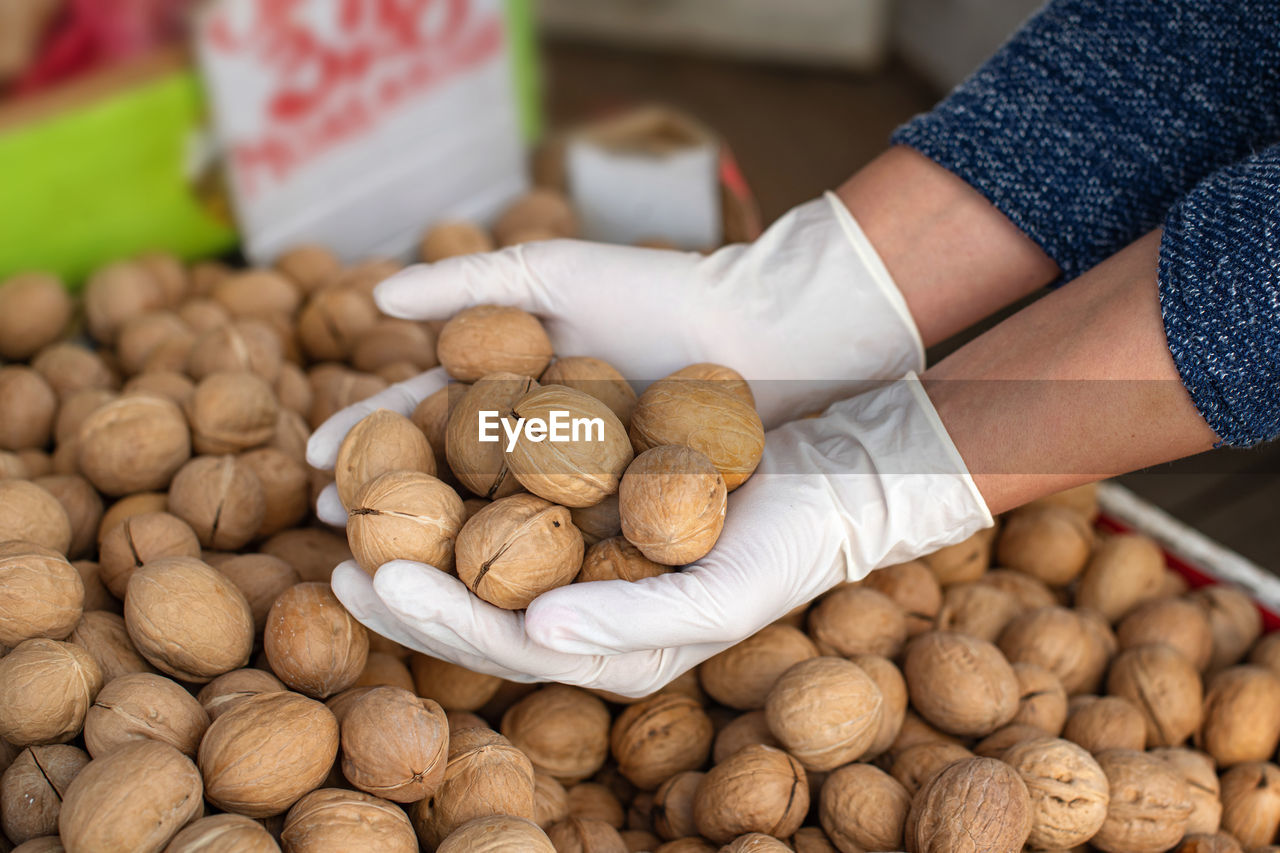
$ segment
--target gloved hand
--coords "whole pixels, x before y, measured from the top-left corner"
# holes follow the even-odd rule
[[[351,562],[340,565],[331,579],[335,593],[362,623],[408,647],[470,668],[516,681],[552,680],[636,696],[649,694],[683,672],[840,583],[958,542],[993,522],[989,512],[917,378],[913,375],[833,406],[818,418],[793,422],[768,433],[763,458],[753,478],[730,495],[725,527],[713,551],[683,570],[636,582],[610,581],[569,585],[541,595],[524,613],[501,610],[472,595],[457,578],[416,562],[398,561],[384,565],[373,579]]]

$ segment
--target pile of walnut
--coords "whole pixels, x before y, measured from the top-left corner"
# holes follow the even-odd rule
[[[333,565],[355,553],[370,570],[393,555],[429,560],[506,607],[567,580],[635,579],[689,560],[713,544],[726,492],[751,473],[759,431],[744,386],[704,366],[655,385],[638,399],[599,361],[552,358],[536,321],[501,308],[466,312],[446,327],[379,317],[369,289],[395,267],[379,261],[342,269],[323,249],[289,253],[271,270],[238,271],[151,255],[100,270],[77,304],[50,278],[26,274],[0,287],[0,553],[0,851],[380,851],[621,853],[929,851],[1103,850],[1108,852],[1273,850],[1280,818],[1280,634],[1262,638],[1259,613],[1241,592],[1221,586],[1188,591],[1146,538],[1095,534],[1093,492],[1084,489],[1010,513],[998,530],[831,592],[638,702],[559,685],[520,686],[413,653],[368,632],[345,612],[326,583]],[[461,380],[408,419],[376,414],[358,426],[342,452],[336,482],[351,515],[350,540],[315,524],[307,506],[330,478],[305,466],[308,431],[336,410],[438,362]],[[532,443],[505,454],[475,440],[473,413],[489,408],[526,417],[558,407],[603,418],[607,441],[579,447]],[[499,223],[500,243],[572,232],[563,202],[540,193]],[[456,225],[428,235],[429,257],[488,247],[484,233]],[[737,440],[699,448],[692,434],[709,404]],[[648,482],[700,482],[687,501],[654,500]],[[454,534],[428,529],[445,516]],[[75,342],[83,328],[97,347]]]

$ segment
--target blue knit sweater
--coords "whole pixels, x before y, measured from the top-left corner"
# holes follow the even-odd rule
[[[1051,0],[986,64],[929,113],[916,118],[895,132],[894,142],[912,146],[969,182],[1046,251],[1070,280],[1151,229],[1164,225],[1159,264],[1160,297],[1170,351],[1195,405],[1225,445],[1248,445],[1280,437],[1280,144],[1280,0]]]

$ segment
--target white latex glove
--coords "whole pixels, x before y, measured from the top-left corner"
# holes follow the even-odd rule
[[[917,379],[914,375],[830,407],[820,418],[792,422],[769,433],[760,467],[747,483],[730,495],[725,528],[713,551],[682,571],[634,582],[612,581],[576,584],[553,590],[534,600],[525,613],[501,610],[472,595],[457,578],[421,564],[401,561],[386,564],[373,579],[350,562],[338,567],[331,580],[336,594],[361,622],[404,645],[473,669],[520,681],[554,680],[634,696],[647,695],[693,666],[840,583],[958,542],[992,523],[991,515]]]

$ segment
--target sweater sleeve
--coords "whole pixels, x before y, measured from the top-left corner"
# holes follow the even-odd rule
[[[1182,380],[1202,416],[1225,445],[1246,446],[1280,437],[1280,149],[1279,145],[1218,171],[1201,182],[1168,213],[1161,241],[1158,274],[1162,314],[1170,349]]]
[[[1172,204],[1207,175],[1280,138],[1280,5],[1274,0],[1051,0],[991,59],[930,112],[896,130],[894,142],[915,148],[973,185],[1058,263],[1066,279],[1073,278],[1158,225]]]

